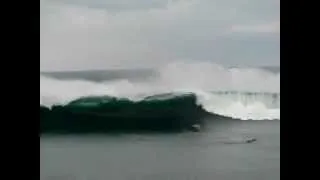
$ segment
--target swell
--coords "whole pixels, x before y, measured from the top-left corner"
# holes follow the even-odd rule
[[[194,125],[203,125],[205,117],[213,115],[204,110],[202,106],[197,104],[197,99],[196,95],[192,93],[176,95],[178,94],[168,93],[170,94],[161,94],[147,97],[139,101],[134,101],[127,99],[123,99],[107,96],[95,96],[79,98],[65,105],[56,105],[51,107],[51,108],[40,105],[40,134],[47,133],[61,134],[74,133],[102,133],[126,131],[126,132],[147,131],[181,131],[190,129]]]

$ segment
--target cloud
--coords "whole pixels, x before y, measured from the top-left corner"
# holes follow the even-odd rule
[[[102,69],[122,67],[134,67],[159,66],[180,59],[189,59],[200,62],[205,60],[227,65],[254,65],[265,64],[266,57],[271,64],[278,64],[278,52],[273,50],[279,44],[277,36],[269,37],[254,35],[255,41],[247,42],[255,32],[269,32],[273,29],[260,23],[278,21],[279,15],[277,1],[263,0],[249,0],[245,3],[234,0],[173,0],[169,1],[151,0],[57,0],[40,0],[41,23],[40,28],[40,70],[94,69]],[[233,44],[238,44],[249,48],[262,48],[257,55],[249,51],[244,50],[240,52]],[[248,26],[244,24],[259,24]],[[268,44],[269,49],[264,50],[266,46]],[[235,58],[229,55],[235,53]],[[275,40],[270,43],[270,38]],[[248,40],[244,42],[243,38]]]

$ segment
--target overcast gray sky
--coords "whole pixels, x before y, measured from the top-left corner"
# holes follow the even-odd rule
[[[156,66],[175,61],[208,61],[227,66],[257,66],[274,65],[279,66],[280,62],[280,0],[146,0],[40,0],[41,23],[40,44],[40,71],[53,70],[98,69]]]

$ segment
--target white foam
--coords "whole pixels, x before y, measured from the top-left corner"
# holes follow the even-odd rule
[[[277,119],[280,120],[280,94],[269,94],[267,95],[263,93],[257,93],[253,94],[240,92],[236,94],[221,94],[203,93],[205,92],[199,93],[198,91],[198,97],[200,102],[204,107],[207,111],[226,116],[230,117],[237,118],[244,120],[273,120]]]
[[[108,95],[120,97],[127,97],[133,100],[140,99],[144,95],[149,95],[158,93],[174,91],[193,92],[198,95],[199,101],[207,111],[235,118],[239,118],[244,120],[251,119],[257,120],[268,119],[280,119],[280,73],[272,73],[256,69],[228,69],[216,64],[208,63],[196,63],[176,62],[159,69],[159,76],[155,79],[142,82],[131,82],[125,79],[100,83],[81,80],[59,80],[46,77],[40,75],[40,104],[47,106],[51,106],[54,104],[64,104],[82,96],[97,95]]]

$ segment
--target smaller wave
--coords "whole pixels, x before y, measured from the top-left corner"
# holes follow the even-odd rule
[[[203,105],[204,109],[208,112],[232,118],[244,120],[280,120],[280,93],[274,93],[252,92],[224,91],[206,92],[198,91],[197,94],[199,103]]]
[[[191,93],[182,94],[169,93],[165,94],[160,94],[147,97],[139,101],[134,101],[124,98],[119,98],[108,96],[90,96],[77,99],[65,105],[56,105],[51,107],[51,108],[40,105],[40,133],[101,133],[117,131],[136,131],[140,130],[145,131],[165,131],[182,130],[190,128],[195,124],[202,124],[202,120],[208,114],[201,106],[197,104],[197,98],[195,94]]]

